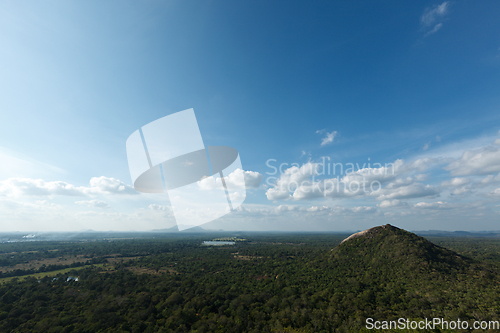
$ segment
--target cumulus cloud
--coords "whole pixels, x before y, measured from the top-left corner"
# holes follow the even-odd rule
[[[355,182],[360,183],[364,180],[368,182],[372,182],[377,181],[383,184],[391,181],[397,178],[397,176],[408,169],[403,160],[398,159],[393,163],[388,163],[387,165],[376,168],[372,167],[365,167],[353,172],[349,172],[342,178],[342,182],[349,184],[350,183]]]
[[[354,196],[360,191],[359,187],[355,187],[350,189],[346,184],[342,184],[338,179],[334,178],[333,179],[329,179],[314,181],[309,180],[305,181],[295,188],[291,197],[295,200],[304,200],[318,198],[322,197],[339,198]]]
[[[449,194],[454,195],[463,195],[469,193],[473,192],[472,191],[469,187],[464,186],[462,187],[456,188]]]
[[[365,167],[358,170],[346,173],[343,177],[316,179],[325,174],[325,166],[320,163],[308,162],[300,167],[293,166],[285,170],[273,187],[268,189],[266,193],[268,199],[272,201],[287,199],[300,200],[305,200],[319,198],[345,198],[383,196],[381,200],[387,199],[428,196],[437,194],[439,190],[433,187],[427,187],[422,184],[415,184],[416,178],[408,176],[404,177],[405,174],[412,173],[426,169],[435,160],[429,159],[421,159],[408,164],[401,160],[376,168],[370,167]],[[420,175],[420,179],[425,178]]]
[[[471,182],[470,178],[464,177],[456,177],[446,181],[441,182],[441,186],[447,188],[445,187],[451,188],[450,194],[455,196],[459,195],[463,195],[472,192],[471,186],[475,185],[476,184]]]
[[[403,206],[407,204],[399,200],[395,199],[393,200],[383,200],[378,206],[381,208],[388,208],[392,207]]]
[[[389,183],[385,188],[386,190],[390,190],[395,189],[413,184],[415,182],[413,178],[411,177],[405,177],[407,178],[402,178],[396,179],[392,182]]]
[[[250,171],[245,171],[241,169],[237,169],[230,174],[226,179],[227,184],[232,184],[234,187],[241,188],[243,187],[243,185],[247,188],[258,188],[264,176],[258,172]],[[240,182],[243,178],[244,182]]]
[[[295,205],[280,205],[273,208],[268,207],[266,208],[248,208],[241,206],[235,211],[241,215],[262,216],[266,216],[290,214],[304,217],[313,214],[313,215],[336,216],[357,215],[377,212],[377,207],[371,206],[356,206],[352,207],[332,206],[313,206],[307,207]]]
[[[493,184],[499,182],[500,182],[500,174],[499,174],[495,176],[493,175],[489,175],[482,179],[480,182],[481,185],[486,185]]]
[[[447,181],[443,181],[441,184],[441,186],[446,187],[453,187],[462,186],[467,184],[470,183],[470,179],[469,178],[465,178],[457,177]]]
[[[284,171],[276,182],[273,188],[269,188],[266,192],[266,195],[269,200],[280,200],[290,198],[290,192],[293,192],[298,187],[302,184],[307,181],[313,176],[318,175],[319,167],[317,163],[308,162],[300,167],[294,166],[289,168]]]
[[[116,179],[103,177],[93,177],[90,181],[90,187],[80,186],[79,187],[62,181],[46,181],[42,179],[18,178],[10,178],[0,182],[0,195],[4,195],[13,197],[30,196],[83,196],[101,194],[139,194],[132,187]]]
[[[117,179],[102,176],[100,177],[95,177],[91,178],[90,183],[90,188],[86,191],[93,194],[102,194],[100,193],[109,194],[124,194],[135,195],[140,194],[133,187],[128,185]]]
[[[228,175],[224,177],[225,182],[228,189],[233,189],[258,188],[264,176],[258,172],[250,171],[245,171],[239,168],[234,171]],[[211,190],[215,188],[219,188],[222,186],[222,182],[221,178],[216,178],[215,183],[213,177],[207,177],[197,182],[200,189],[207,190]]]
[[[407,198],[414,198],[434,196],[439,194],[439,190],[435,187],[431,185],[425,185],[421,183],[416,183],[406,186],[402,186],[394,189],[390,188],[383,188],[377,196],[378,200],[398,199]]]
[[[287,200],[287,203],[297,203],[315,199],[316,205],[303,208],[291,205],[283,205],[272,211],[283,219],[288,220],[311,217],[328,220],[338,218],[372,221],[383,219],[417,219],[424,216],[429,222],[432,215],[437,220],[447,216],[454,216],[454,221],[460,220],[467,225],[471,219],[482,219],[482,221],[497,217],[498,211],[491,208],[492,204],[500,195],[500,145],[492,143],[495,139],[488,138],[475,145],[461,146],[457,154],[445,155],[437,152],[412,161],[396,160],[392,165],[375,167],[373,163],[350,169],[343,163],[343,172],[337,172],[338,168],[331,164],[325,168],[325,162],[309,162],[301,166],[296,165],[284,170],[277,180],[266,191],[267,198],[272,201]],[[328,207],[323,205],[338,201],[334,199],[342,199],[344,207]],[[260,216],[265,220],[268,213],[254,211],[254,217]],[[351,207],[355,201],[367,203],[367,206]],[[378,186],[373,190],[368,189],[371,182],[378,182]],[[448,177],[442,171],[449,170]],[[470,201],[477,196],[478,202]],[[367,186],[363,190],[363,181]],[[374,215],[362,215],[370,212]],[[334,167],[332,178],[331,167]]]
[[[424,181],[428,179],[429,178],[429,174],[418,174],[413,177],[418,181]]]
[[[399,171],[404,172],[423,172],[429,169],[445,162],[445,160],[441,158],[431,158],[425,157],[427,158],[421,158],[414,161],[410,163],[408,163],[401,167],[404,167]]]
[[[83,205],[88,207],[103,208],[109,208],[110,206],[109,204],[104,201],[98,200],[90,200],[86,201],[76,201],[75,203],[79,205]]]
[[[452,176],[480,175],[496,173],[500,172],[500,146],[491,145],[479,149],[466,151],[460,158],[447,165],[444,169],[450,171]]]
[[[308,208],[305,209],[309,212],[316,212],[329,209],[329,207],[327,206],[312,206]]]
[[[377,211],[376,207],[370,206],[357,206],[359,207],[355,207],[351,208],[351,211],[355,213],[373,213]]]
[[[414,205],[415,208],[420,209],[451,209],[456,207],[457,206],[446,202],[437,201],[439,202],[420,202]]]
[[[283,189],[275,188],[271,188],[266,191],[266,195],[268,200],[273,201],[289,199],[291,198],[289,191]]]

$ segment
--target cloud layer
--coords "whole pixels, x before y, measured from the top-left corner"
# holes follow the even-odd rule
[[[91,178],[89,187],[81,186],[77,186],[61,181],[45,181],[42,179],[18,178],[10,178],[0,182],[0,195],[12,197],[33,196],[82,196],[104,194],[137,195],[138,193],[134,188],[116,179],[102,176]]]

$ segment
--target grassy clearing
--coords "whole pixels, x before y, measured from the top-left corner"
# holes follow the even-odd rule
[[[42,278],[48,276],[56,276],[56,275],[61,273],[62,274],[67,273],[73,270],[80,270],[87,267],[103,267],[104,264],[94,264],[96,265],[87,266],[83,266],[71,268],[66,268],[64,269],[47,272],[36,273],[27,275],[19,276],[12,277],[0,278],[0,283],[5,283],[15,278],[19,279],[20,281],[25,279],[29,277]]]
[[[52,258],[44,258],[32,260],[28,262],[24,263],[20,263],[13,266],[0,267],[0,272],[6,272],[13,271],[18,269],[22,270],[33,269],[37,269],[45,265],[47,266],[52,265],[59,265],[63,264],[65,265],[69,265],[76,262],[81,262],[83,263],[89,260],[91,258],[85,258],[84,255],[73,256],[64,256]],[[36,251],[26,251],[22,253],[33,252],[38,252]],[[54,251],[53,249],[48,251]]]

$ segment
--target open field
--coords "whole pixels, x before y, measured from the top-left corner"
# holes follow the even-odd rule
[[[9,282],[13,279],[17,279],[21,281],[29,277],[42,278],[48,276],[55,276],[59,274],[62,274],[67,273],[71,271],[76,271],[90,266],[79,266],[81,267],[69,268],[63,269],[49,272],[45,272],[26,275],[13,277],[0,278],[0,284],[3,283]],[[101,267],[104,265],[102,264],[98,264],[94,265],[91,266],[95,267]]]
[[[70,265],[79,262],[83,263],[90,259],[83,256],[85,255],[74,255],[72,256],[68,255],[54,258],[44,258],[32,260],[17,264],[13,266],[6,266],[0,267],[0,272],[5,273],[3,272],[8,272],[17,270],[38,269],[44,265],[46,266],[53,265]],[[36,251],[31,251],[31,253],[36,253]]]

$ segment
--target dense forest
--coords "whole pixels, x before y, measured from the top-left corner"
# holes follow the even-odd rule
[[[348,235],[320,234],[244,235],[230,246],[204,246],[203,241],[223,238],[204,235],[90,242],[39,242],[0,244],[0,259],[4,276],[0,281],[0,332],[354,332],[365,331],[366,318],[393,320],[403,317],[416,319],[438,317],[467,320],[500,320],[500,273],[499,266],[500,240],[476,238],[463,239],[437,238],[431,241],[389,225],[375,228],[361,236],[340,243]],[[40,269],[41,261],[60,262],[49,269],[50,275]]]

